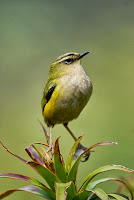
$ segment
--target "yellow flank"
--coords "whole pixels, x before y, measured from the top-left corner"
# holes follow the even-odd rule
[[[44,120],[46,123],[47,124],[51,124],[50,121],[52,120],[49,120],[53,118],[54,108],[55,110],[54,102],[56,101],[57,93],[58,92],[56,88],[55,89],[50,99],[46,105],[44,109]]]

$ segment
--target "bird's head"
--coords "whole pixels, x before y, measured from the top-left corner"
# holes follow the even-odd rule
[[[59,76],[65,73],[69,70],[69,72],[72,68],[76,67],[76,68],[81,65],[80,62],[83,57],[89,53],[89,51],[87,51],[83,53],[76,53],[72,52],[64,54],[58,57],[57,60],[52,63],[50,70],[50,74],[52,75],[56,74],[54,75]]]
[[[55,62],[54,61],[52,65],[62,64],[65,65],[71,65],[75,63],[80,63],[81,58],[82,58],[90,52],[88,51],[87,51],[83,53],[78,54],[80,53],[76,53],[72,52],[64,54],[58,57],[56,61]]]

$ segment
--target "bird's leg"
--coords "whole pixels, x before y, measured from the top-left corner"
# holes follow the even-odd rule
[[[51,126],[49,127],[50,131],[50,136],[49,149],[48,147],[47,152],[51,151],[52,149],[52,156],[54,152],[54,147],[52,141],[52,132],[53,126]]]
[[[63,124],[67,131],[68,131],[75,141],[77,140],[77,139],[72,132],[68,126],[68,123],[65,123]],[[84,157],[84,161],[81,162],[83,162],[87,161],[89,158],[90,154],[90,150],[86,152],[83,157]],[[77,147],[77,150],[82,149],[84,151],[88,148],[84,147],[80,142]]]
[[[67,131],[68,131],[75,141],[77,140],[77,139],[72,132],[68,126],[68,123],[65,123],[63,124]]]

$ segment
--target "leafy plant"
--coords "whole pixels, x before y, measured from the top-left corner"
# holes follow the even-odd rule
[[[28,183],[31,185],[26,186],[16,189],[10,189],[1,194],[0,195],[0,200],[17,191],[24,191],[41,196],[46,199],[55,200],[100,200],[98,199],[104,200],[113,199],[122,200],[129,199],[128,197],[122,194],[115,193],[113,194],[108,194],[98,187],[99,184],[109,181],[117,181],[122,183],[128,190],[130,194],[132,200],[133,200],[133,195],[131,190],[125,181],[118,178],[104,178],[98,179],[94,181],[94,177],[101,173],[108,171],[115,170],[126,171],[124,172],[134,173],[134,171],[130,169],[124,167],[120,165],[107,165],[95,170],[88,175],[82,182],[80,188],[77,188],[76,180],[78,168],[81,159],[85,152],[95,147],[105,145],[114,145],[117,143],[110,142],[106,142],[98,143],[90,147],[84,151],[80,154],[77,148],[83,136],[79,137],[72,147],[65,164],[59,148],[59,137],[56,141],[54,147],[54,159],[52,160],[49,155],[44,148],[41,147],[43,151],[43,155],[34,145],[39,144],[48,146],[49,138],[45,129],[41,123],[46,137],[47,144],[39,143],[34,143],[30,145],[25,149],[29,156],[31,157],[32,161],[27,161],[24,159],[13,153],[8,149],[0,142],[0,143],[5,150],[29,166],[36,171],[39,175],[43,177],[46,182],[47,182],[48,186],[46,186],[42,183],[35,179],[30,177],[18,174],[10,173],[0,173],[0,178],[6,178],[17,179]]]

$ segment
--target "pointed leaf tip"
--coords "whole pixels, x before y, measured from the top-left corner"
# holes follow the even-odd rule
[[[49,141],[50,139],[48,134],[47,133],[46,129],[45,128],[39,119],[38,120],[39,122],[42,127],[42,128],[44,132],[47,143],[49,146]]]
[[[83,136],[83,135],[79,137],[75,142],[72,148],[71,149],[66,162],[66,169],[65,170],[67,174],[68,174],[71,169],[72,162],[76,151],[76,149],[81,140]]]
[[[111,145],[118,145],[118,143],[116,142],[111,142],[110,141]]]
[[[89,148],[87,149],[91,149],[98,146],[112,145],[117,145],[117,143],[115,142],[99,142],[101,143],[97,143],[93,145]],[[84,153],[84,152],[83,151],[83,153]]]
[[[43,160],[40,156],[38,152],[34,150],[36,149],[33,148],[33,146],[30,146],[25,149],[29,156],[35,161],[41,165],[45,166],[45,164]]]
[[[24,159],[20,157],[12,152],[6,147],[5,147],[1,141],[0,140],[0,144],[4,149],[5,150],[9,153],[17,158],[27,164],[28,161],[27,161]]]

